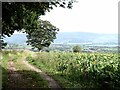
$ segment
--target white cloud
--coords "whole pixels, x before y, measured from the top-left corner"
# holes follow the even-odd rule
[[[74,32],[72,31],[88,32],[105,33],[117,33],[118,31],[118,0],[79,0],[79,3],[75,3],[73,7],[73,9],[53,8],[55,9],[50,11],[52,12],[45,13],[47,14],[45,16],[41,16],[41,19],[50,21],[51,23],[60,29],[60,31],[65,31]]]

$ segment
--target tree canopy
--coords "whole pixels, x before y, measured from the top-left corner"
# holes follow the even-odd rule
[[[25,33],[29,34],[29,37],[33,35],[29,33],[33,33],[33,31],[38,30],[39,30],[39,26],[42,24],[37,24],[41,22],[38,22],[38,20],[41,15],[45,15],[45,12],[52,10],[54,6],[59,6],[65,8],[72,8],[72,3],[76,0],[60,0],[59,2],[59,0],[55,2],[2,2],[2,35],[0,36],[4,37],[6,35],[10,37],[14,32],[15,30],[18,31],[27,32]],[[6,45],[5,42],[4,44],[2,39],[1,37],[2,45]],[[47,34],[43,32],[39,32],[39,33],[43,34],[41,33]],[[50,33],[49,31],[50,35],[52,32]]]
[[[28,31],[27,40],[28,38],[27,42],[29,46],[30,44],[33,48],[37,48],[39,51],[44,47],[48,47],[51,43],[51,41],[52,43],[54,38],[55,40],[57,32],[59,29],[54,26],[48,21],[39,20],[41,21],[39,21],[39,25],[38,29],[34,29],[29,33]]]
[[[70,8],[72,8],[72,2],[73,4],[74,0],[62,0],[64,1],[50,2],[2,2],[2,35],[5,36],[3,35],[11,36],[14,32],[15,30],[20,31],[24,29],[25,30],[36,29],[37,26],[38,28],[36,21],[37,23],[37,21],[39,17],[39,16],[44,15],[46,11],[50,11],[55,5],[56,7],[59,6],[65,8],[65,7]]]

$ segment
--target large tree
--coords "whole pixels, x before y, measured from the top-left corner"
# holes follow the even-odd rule
[[[55,5],[56,7],[59,6],[65,8],[72,8],[72,3],[76,0],[59,0],[55,2],[2,2],[2,36],[5,36],[6,35],[10,37],[14,32],[16,29],[16,31],[20,31],[28,33],[30,33],[33,31],[31,30],[36,30],[38,27],[38,22],[39,16],[44,15],[46,11],[50,11]],[[2,45],[4,45],[3,42]]]
[[[39,16],[44,15],[45,15],[46,10],[47,11],[51,11],[49,10],[53,9],[54,6],[59,6],[64,8],[66,7],[71,8],[72,6],[73,0],[62,0],[64,1],[60,0],[59,2],[59,0],[56,2],[2,2],[2,35],[4,35],[11,36],[14,32],[15,30],[20,31],[24,29],[25,30],[36,29],[36,27],[38,27],[36,23],[39,17]]]
[[[30,45],[34,48],[36,48],[40,51],[43,47],[47,47],[52,43],[50,42],[54,42],[53,41],[56,37],[57,32],[59,29],[54,26],[48,21],[39,20],[39,24],[38,22],[39,26],[37,29],[33,29],[33,30],[29,32],[28,30],[28,35],[27,36],[28,42],[27,40],[28,45]]]

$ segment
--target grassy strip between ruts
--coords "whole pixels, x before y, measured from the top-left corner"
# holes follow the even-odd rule
[[[18,73],[22,74],[25,79],[29,79],[29,83],[27,84],[31,84],[26,86],[28,86],[32,85],[32,87],[39,88],[48,88],[48,84],[47,81],[45,81],[41,76],[40,78],[40,74],[36,72],[31,70],[29,67],[25,66],[24,62],[23,64],[23,59],[25,58],[21,58],[17,59],[15,62],[14,60],[14,64],[16,68]],[[25,56],[20,56],[23,57]]]
[[[2,54],[3,54],[2,65],[1,64],[2,68],[2,86],[3,88],[7,88],[7,85],[8,87],[10,82],[7,80],[9,80],[8,75],[8,65],[7,67],[9,59],[11,62],[11,59],[14,63],[14,66],[16,69],[15,73],[16,71],[17,73],[22,75],[22,78],[28,81],[30,81],[22,87],[27,88],[38,88],[36,89],[42,88],[40,89],[44,88],[48,90],[49,88],[48,89],[48,85],[47,81],[43,80],[38,73],[29,69],[28,67],[24,65],[23,61],[23,57],[27,56],[26,55],[26,53],[22,51],[3,51]],[[16,86],[19,88],[22,88],[18,86]],[[17,85],[16,83],[15,85]]]
[[[25,78],[27,79],[31,79],[31,83],[28,84],[32,84],[35,86],[33,87],[42,88],[48,88],[48,84],[47,81],[44,80],[40,75],[40,74],[30,69],[29,67],[25,66],[24,62],[23,64],[23,59],[25,58],[20,58],[15,61],[14,62],[16,68],[18,72],[22,74],[24,77]],[[22,57],[24,57],[23,55]]]

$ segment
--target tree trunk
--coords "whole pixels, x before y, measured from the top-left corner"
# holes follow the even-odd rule
[[[38,48],[38,51],[41,52],[41,50],[42,49]]]

